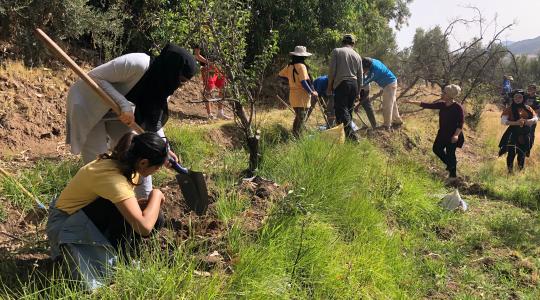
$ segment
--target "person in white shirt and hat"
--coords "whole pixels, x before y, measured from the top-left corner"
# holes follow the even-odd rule
[[[318,95],[314,88],[312,86],[312,81],[308,72],[308,68],[304,60],[311,55],[304,46],[296,46],[294,51],[290,52],[291,58],[291,62],[279,72],[278,76],[288,79],[289,89],[289,101],[291,106],[295,112],[295,119],[293,125],[293,133],[295,137],[299,137],[303,129],[307,111],[311,104],[311,97],[317,97]]]

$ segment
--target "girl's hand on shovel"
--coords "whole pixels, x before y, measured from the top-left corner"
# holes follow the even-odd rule
[[[127,112],[121,112],[120,116],[118,117],[121,122],[128,126],[131,126],[135,120],[133,112],[129,111]]]
[[[176,162],[181,163],[181,161],[175,153],[171,150],[169,150],[168,155],[169,153],[169,157],[174,159]],[[168,159],[167,159],[165,163],[165,165],[167,168],[171,168],[171,165]]]

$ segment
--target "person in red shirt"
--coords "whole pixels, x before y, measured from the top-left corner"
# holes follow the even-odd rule
[[[201,74],[203,82],[204,87],[203,96],[207,101],[213,91],[217,89],[219,92],[219,98],[224,98],[224,91],[226,83],[226,78],[223,73],[217,66],[213,64],[206,58],[202,54],[200,46],[196,45],[193,47],[195,59],[201,66]],[[222,102],[218,102],[218,109],[217,118],[228,120],[232,118],[224,114],[224,108]],[[215,119],[216,117],[212,112],[212,106],[210,102],[206,102],[206,108],[208,119]]]
[[[454,100],[461,93],[461,89],[458,85],[452,84],[444,88],[441,100],[431,103],[409,100],[403,101],[403,103],[417,104],[423,108],[430,109],[439,109],[439,129],[433,145],[433,151],[447,167],[450,179],[457,177],[457,161],[455,153],[456,149],[462,147],[464,143],[463,127],[464,121],[464,111],[461,105]]]

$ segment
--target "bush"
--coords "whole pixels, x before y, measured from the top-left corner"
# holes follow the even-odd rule
[[[107,7],[101,7],[93,6],[85,0],[77,0],[65,1],[61,0],[41,1],[17,0],[0,0],[0,39],[12,43],[15,54],[23,58],[27,64],[32,65],[44,61],[46,54],[34,36],[33,31],[36,27],[41,27],[57,41],[64,41],[70,43],[78,42],[97,49],[103,59],[109,59],[121,53],[124,49],[122,41],[124,33],[124,22],[128,19],[128,15],[123,11],[125,5],[123,0],[111,1]]]

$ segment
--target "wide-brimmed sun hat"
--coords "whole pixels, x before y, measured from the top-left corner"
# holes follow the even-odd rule
[[[460,93],[461,91],[461,87],[455,84],[451,84],[444,87],[444,94],[445,94],[452,99],[456,98]]]
[[[307,50],[305,46],[296,46],[293,52],[290,52],[290,55],[298,56],[303,57],[308,57],[312,55],[312,53],[307,52]]]

